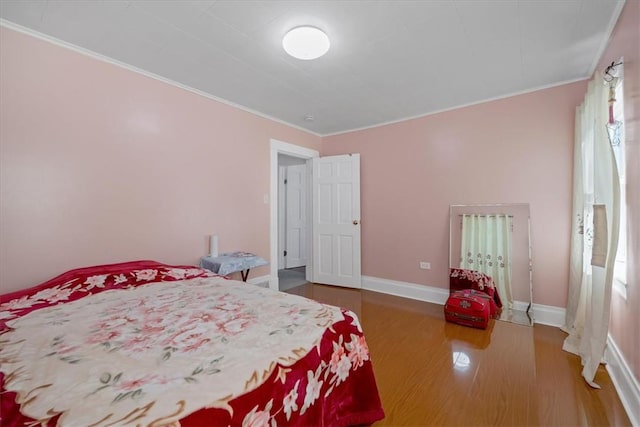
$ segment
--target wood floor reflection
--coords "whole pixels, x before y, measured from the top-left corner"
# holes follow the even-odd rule
[[[375,427],[390,426],[631,426],[606,370],[601,366],[596,376],[596,382],[602,386],[601,390],[592,389],[582,380],[579,358],[560,349],[565,334],[557,328],[540,325],[532,327],[492,320],[488,330],[479,330],[445,323],[442,306],[363,290],[348,289],[307,283],[287,291],[326,303],[347,308],[355,312],[360,318],[370,350],[379,390],[386,415]]]

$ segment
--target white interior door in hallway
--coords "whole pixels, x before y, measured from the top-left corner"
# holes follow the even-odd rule
[[[284,256],[285,264],[285,268],[291,268],[300,267],[306,265],[307,259],[307,195],[307,166],[303,164],[301,165],[295,165],[286,167],[285,186],[284,184],[286,198],[285,207],[285,252]]]

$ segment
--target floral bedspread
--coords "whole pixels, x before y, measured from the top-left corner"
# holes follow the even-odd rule
[[[10,300],[1,299],[2,314],[6,323],[0,338],[0,371],[3,375],[2,414],[14,415],[12,420],[3,415],[2,425],[17,425],[30,419],[46,425],[199,425],[307,425],[312,424],[341,425],[370,423],[383,416],[371,367],[367,345],[356,316],[352,313],[303,298],[216,277],[196,268],[159,266],[79,276]],[[19,421],[15,410],[5,412],[8,397],[14,397],[21,414]]]

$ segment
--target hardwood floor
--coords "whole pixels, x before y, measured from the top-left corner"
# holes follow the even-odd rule
[[[374,427],[391,426],[631,426],[605,367],[600,367],[595,380],[603,389],[593,390],[580,378],[581,367],[579,357],[561,350],[565,334],[557,328],[540,325],[531,327],[493,320],[487,330],[472,329],[444,322],[443,306],[367,291],[311,284],[306,284],[287,291],[326,303],[347,308],[355,312],[361,320],[370,352],[386,417]]]

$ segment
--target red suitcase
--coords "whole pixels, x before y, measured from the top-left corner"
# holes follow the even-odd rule
[[[446,321],[466,326],[483,329],[487,328],[490,316],[490,297],[483,292],[468,289],[453,292],[446,301],[444,308],[445,317]]]
[[[484,273],[471,270],[455,268],[450,268],[450,294],[458,290],[472,289],[486,293],[491,298],[490,303],[490,314],[492,318],[499,319],[502,311],[502,303],[492,278]]]

